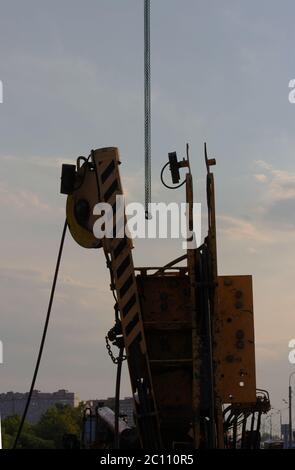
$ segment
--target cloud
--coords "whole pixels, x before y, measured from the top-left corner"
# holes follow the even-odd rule
[[[30,267],[30,268],[19,265],[20,266],[14,266],[0,265],[0,279],[2,283],[6,281],[7,282],[12,284],[18,281],[21,283],[28,283],[33,284],[36,286],[41,286],[45,287],[49,285],[52,281],[53,272],[43,270],[37,267]],[[59,277],[58,283],[61,288],[78,289],[95,290],[99,292],[100,290],[97,285],[97,283],[82,282],[78,280],[67,274],[60,274]]]
[[[30,286],[34,285],[34,287],[42,287],[46,284],[48,280],[48,276],[42,271],[40,269],[28,268],[20,266],[15,266],[15,267],[4,265],[0,265],[0,275],[1,287],[7,286],[11,288],[22,285],[24,287]]]
[[[256,180],[263,183],[267,183],[265,186],[265,190],[264,197],[266,202],[270,203],[274,203],[278,201],[282,201],[290,199],[295,199],[295,173],[283,170],[276,169],[271,165],[261,160],[255,162],[257,166],[265,170],[266,174],[255,174],[254,176]]]
[[[18,210],[22,210],[22,209],[34,211],[41,212],[50,210],[50,206],[41,200],[36,193],[26,189],[16,189],[8,187],[7,182],[0,182],[0,205],[6,207],[13,208]]]
[[[266,182],[267,180],[267,176],[264,174],[255,174],[254,176],[257,181],[262,182]]]
[[[271,171],[273,169],[272,165],[268,163],[263,160],[257,160],[256,159],[255,164],[261,168],[265,169],[266,170]]]
[[[26,157],[25,159],[16,155],[0,155],[0,160],[3,162],[11,162],[11,163],[15,162],[18,164],[23,163],[31,165],[40,167],[56,169],[57,168],[61,169],[62,164],[66,163],[71,164],[75,164],[75,157],[71,158],[62,158],[54,156],[49,157],[37,156],[38,155]]]
[[[295,197],[295,173],[293,172],[274,168],[273,166],[262,160],[259,160],[255,162],[258,167],[263,169],[265,173],[254,174],[255,180],[261,185],[259,195],[260,199],[256,207],[257,212],[260,214],[261,220],[276,226],[276,229],[280,228],[282,230],[294,229],[295,223],[295,215],[294,211]]]
[[[259,228],[249,221],[244,219],[231,216],[227,215],[219,215],[218,218],[219,226],[219,230],[222,235],[232,240],[244,240],[260,242],[264,243],[268,243],[273,241],[272,236],[268,232],[264,230]]]

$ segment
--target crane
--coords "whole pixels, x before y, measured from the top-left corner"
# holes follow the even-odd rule
[[[211,167],[216,164],[215,159],[208,158],[206,143],[204,147],[207,181],[208,232],[200,247],[189,246],[185,254],[163,266],[134,267],[132,253],[132,241],[126,234],[119,238],[115,229],[112,237],[96,238],[93,228],[98,217],[95,210],[96,203],[107,203],[112,207],[113,227],[116,222],[116,198],[123,195],[119,169],[120,162],[119,149],[111,147],[92,150],[88,157],[78,157],[76,165],[62,165],[61,192],[67,195],[66,214],[68,227],[75,241],[84,248],[103,249],[111,278],[111,287],[115,300],[116,321],[108,336],[108,340],[119,347],[119,364],[124,352],[127,360],[134,404],[135,427],[138,437],[137,446],[150,449],[203,448],[246,447],[255,448],[259,446],[259,431],[262,413],[267,412],[270,406],[267,392],[256,389],[252,276],[222,276],[218,274],[217,262],[214,177]],[[170,153],[168,163],[173,185],[179,184],[181,169],[187,170],[184,178],[188,227],[193,228],[193,180],[187,150],[187,158],[179,161],[176,152]],[[120,446],[118,412],[114,428],[114,446]],[[126,224],[126,216],[124,212],[121,224]],[[179,266],[179,261],[184,261],[185,265]]]

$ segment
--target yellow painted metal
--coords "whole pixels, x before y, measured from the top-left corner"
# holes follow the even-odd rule
[[[71,234],[77,243],[81,246],[85,248],[99,248],[101,245],[100,241],[95,238],[92,232],[81,226],[77,221],[74,213],[75,199],[75,195],[69,195],[67,198],[66,210],[66,214],[69,228]]]
[[[77,170],[79,175],[83,178],[83,182],[77,190],[67,197],[66,212],[67,220],[70,232],[76,242],[81,246],[85,248],[101,248],[101,242],[93,235],[93,226],[97,217],[93,215],[93,207],[98,203],[97,188],[97,184],[94,171],[89,171],[84,165]],[[89,217],[84,227],[78,223],[75,213],[75,204],[82,200],[86,201],[89,205]]]
[[[255,356],[254,333],[252,278],[249,274],[240,276],[218,276],[218,306],[214,338],[216,343],[215,352],[215,358],[217,366],[216,378],[218,391],[223,403],[256,403]]]

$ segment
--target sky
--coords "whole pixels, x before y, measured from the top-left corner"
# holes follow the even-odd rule
[[[253,274],[257,373],[257,385],[270,391],[273,408],[285,408],[282,400],[287,398],[288,376],[295,367],[288,363],[288,341],[295,336],[294,293],[295,251],[295,195],[294,132],[295,106],[288,101],[288,82],[295,77],[295,61],[292,49],[295,38],[294,24],[295,6],[293,1],[256,0],[240,1],[152,0],[151,23],[152,85],[152,192],[154,201],[183,201],[185,196],[182,190],[170,192],[161,186],[159,175],[168,153],[175,150],[183,157],[186,142],[190,143],[196,202],[205,203],[205,169],[203,159],[203,142],[207,141],[209,153],[218,160],[215,169],[219,267],[219,274]],[[0,205],[1,215],[0,300],[0,338],[4,347],[4,362],[0,367],[0,391],[26,391],[29,386],[41,334],[65,212],[65,197],[59,194],[61,163],[72,162],[80,155],[88,155],[92,148],[115,146],[120,148],[122,181],[129,202],[144,200],[143,165],[143,0],[52,0],[48,2],[37,0],[0,1],[0,79],[3,85],[3,102],[0,106]],[[45,351],[37,383],[38,390],[49,391],[64,388],[77,392],[82,399],[114,395],[115,371],[105,349],[104,335],[113,323],[113,308],[108,276],[102,252],[81,249],[68,235]],[[135,242],[134,257],[136,265],[164,264],[182,252],[181,243],[154,240]],[[128,376],[125,368],[121,395],[130,395]]]

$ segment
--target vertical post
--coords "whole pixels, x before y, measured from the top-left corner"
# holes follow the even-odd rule
[[[2,435],[1,420],[1,412],[0,414],[0,451],[2,448]]]
[[[200,372],[201,368],[200,347],[199,321],[197,309],[197,288],[196,290],[197,275],[196,271],[197,267],[197,250],[188,248],[187,251],[187,263],[190,282],[190,291],[192,310],[192,364],[193,368],[192,381],[192,399],[193,421],[194,444],[194,448],[198,449],[200,445]],[[186,174],[186,203],[188,208],[187,213],[187,227],[189,232],[191,233],[193,229],[193,185],[191,172]]]
[[[292,448],[292,391],[290,381],[289,382],[289,448]],[[291,376],[290,377],[291,379]]]
[[[261,422],[262,411],[259,411],[258,414],[256,430],[255,446],[254,447],[255,449],[259,449],[260,448],[261,440],[260,430]]]
[[[279,410],[280,418],[280,438],[282,441],[282,410]]]
[[[211,287],[210,309],[211,313],[211,322],[213,333],[213,344],[214,342],[214,337],[216,330],[216,319],[218,304],[218,298],[217,281],[218,277],[217,262],[216,226],[215,205],[214,174],[210,171],[210,167],[216,164],[215,159],[208,159],[207,154],[207,147],[205,142],[204,144],[205,159],[207,170],[207,195],[208,217],[208,241],[207,243],[210,255],[211,281],[213,287]],[[215,429],[213,438],[215,439],[215,447],[220,448],[224,448],[224,434],[222,408],[222,401],[218,389],[218,385],[216,380],[217,374],[217,367],[214,372],[214,378],[213,382],[214,390],[214,407]],[[213,362],[215,368],[216,362],[216,358],[212,357]],[[215,351],[213,349],[213,356],[215,355]]]

